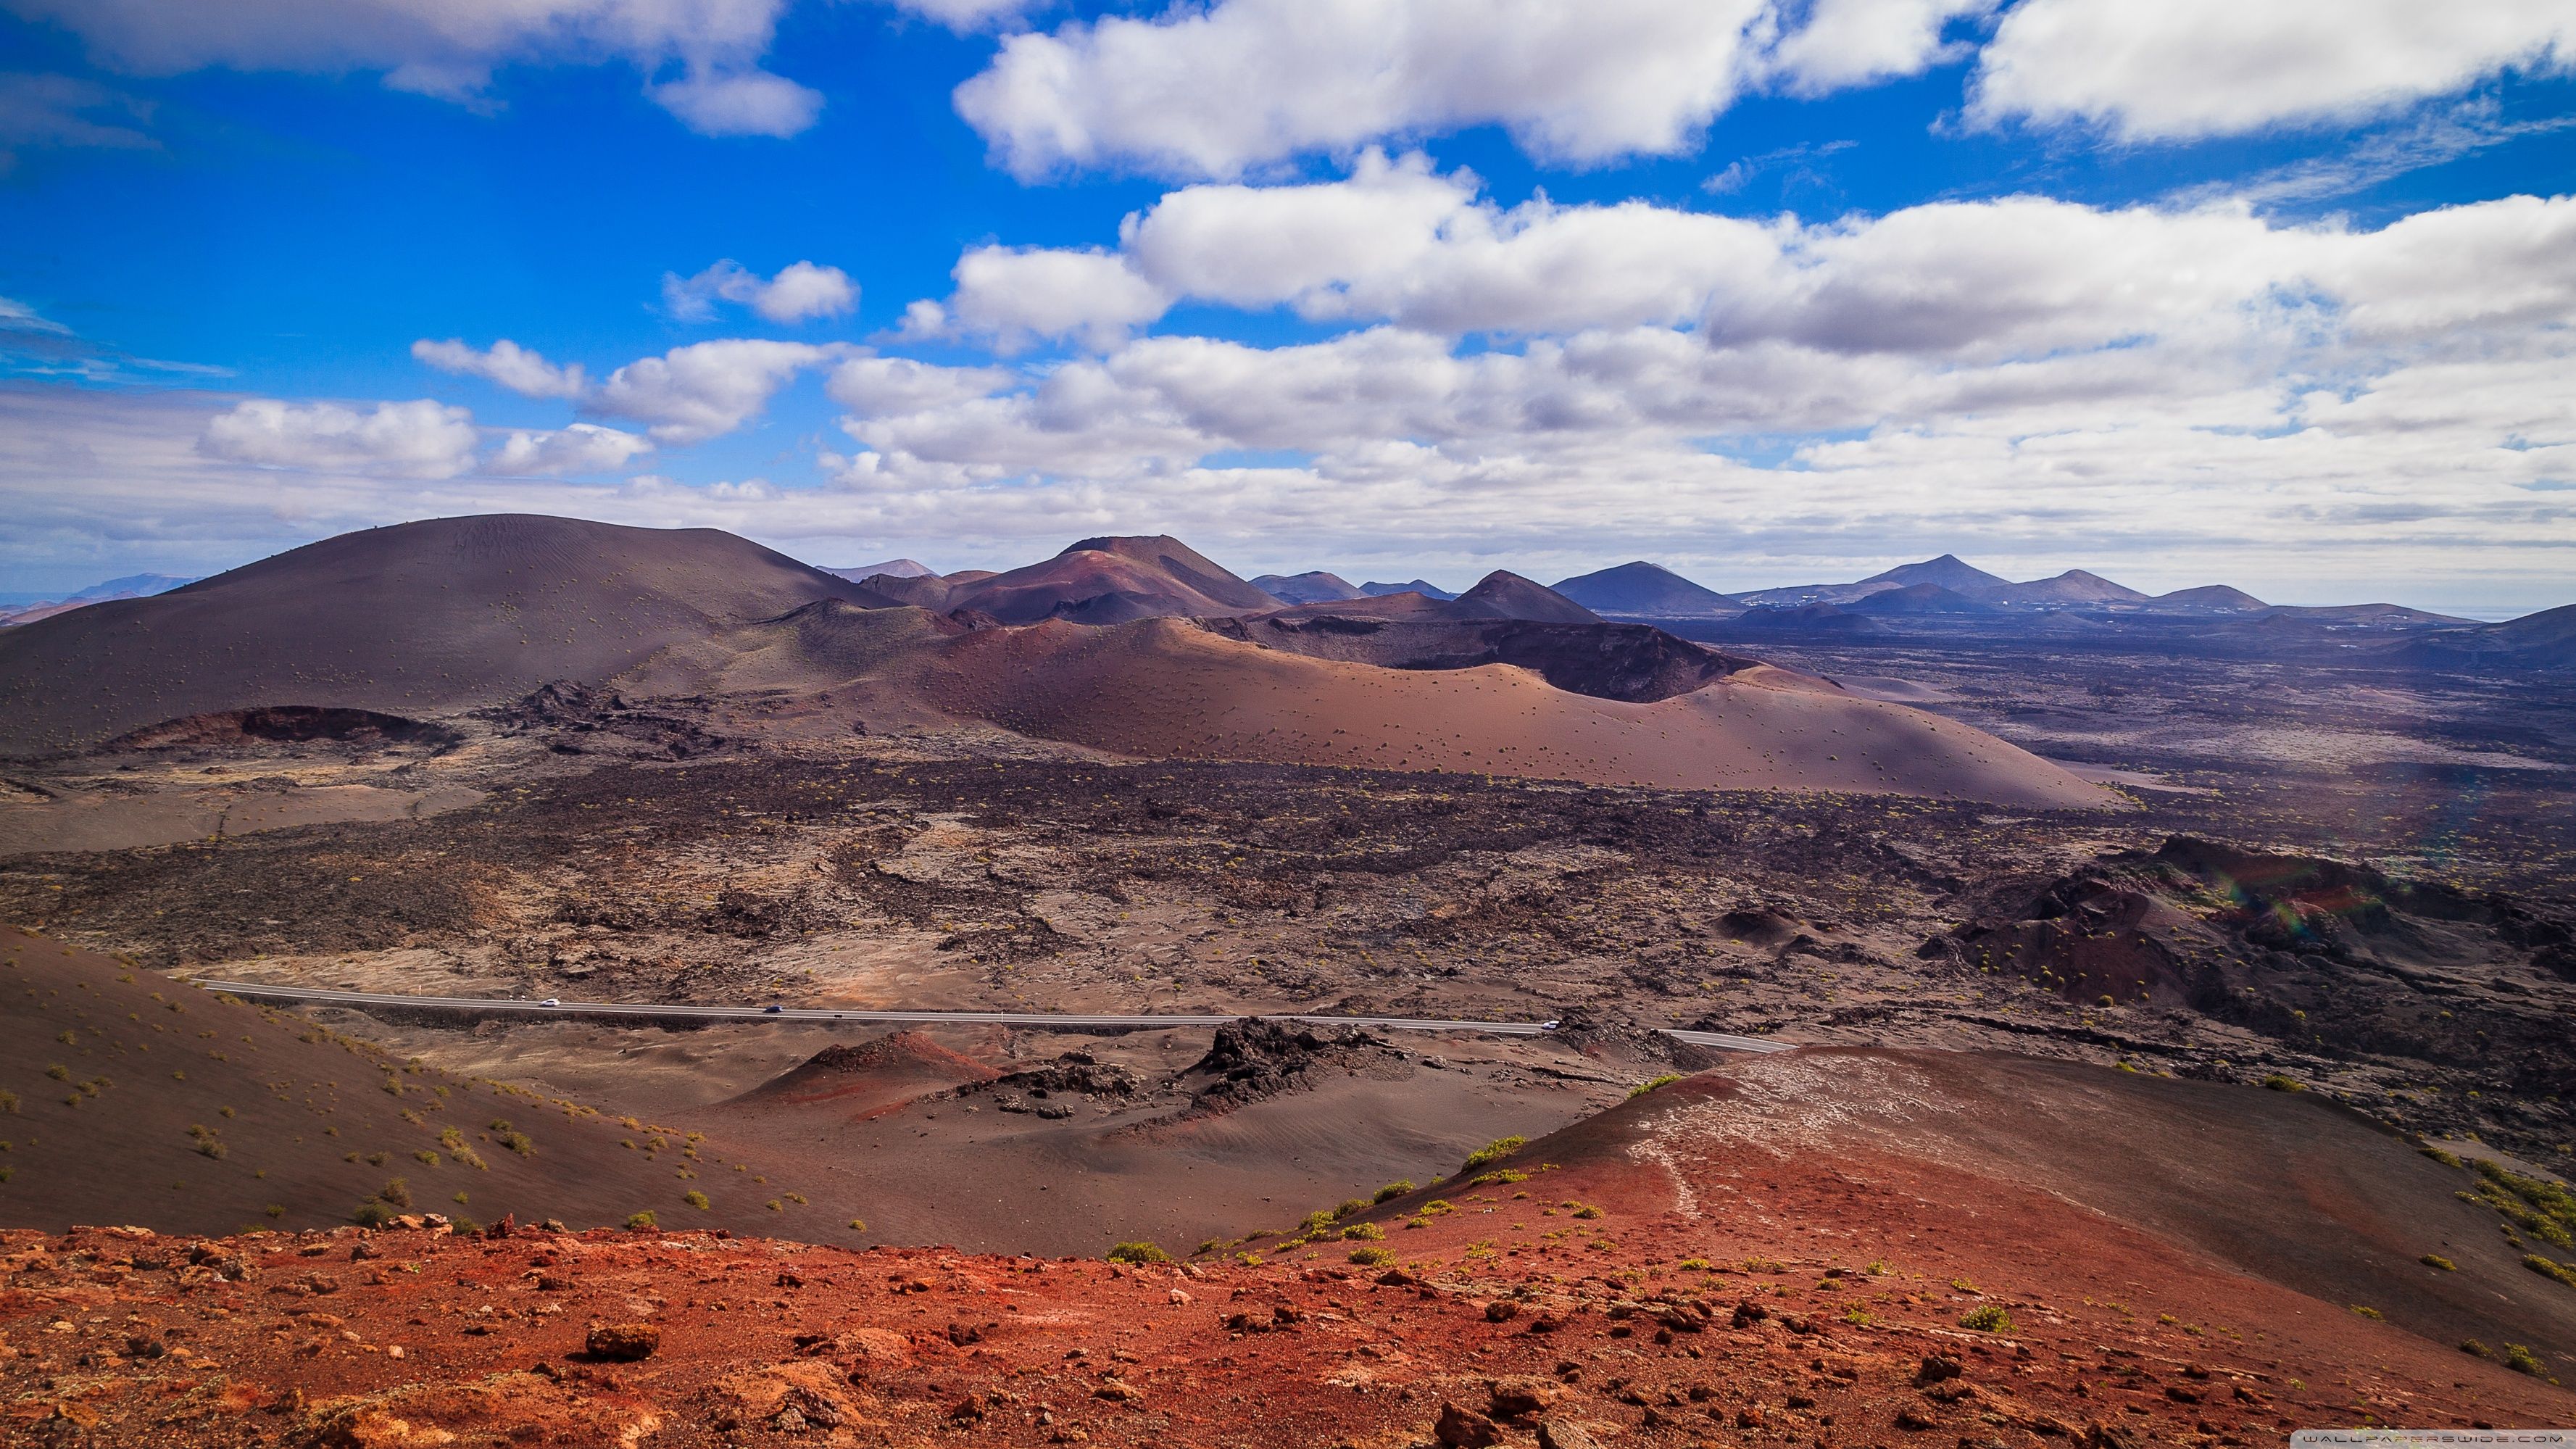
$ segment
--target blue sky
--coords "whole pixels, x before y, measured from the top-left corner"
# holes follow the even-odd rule
[[[2109,18],[2072,0],[1310,5],[1234,0],[1178,11],[937,0],[548,0],[548,6],[245,0],[214,22],[172,0],[0,0],[0,590],[43,592],[146,569],[197,574],[370,522],[504,508],[735,529],[814,561],[1008,565],[1103,530],[1175,532],[1244,572],[1311,567],[1460,583],[1499,565],[1548,578],[1645,555],[1727,589],[1842,577],[1949,550],[2020,577],[2084,565],[2151,589],[2226,580],[2292,603],[2382,596],[2494,615],[2568,602],[2576,504],[2569,340],[2576,317],[2576,24],[2566,5],[2499,2],[2463,19],[2396,4],[2181,3]],[[495,381],[487,350],[505,339],[560,370]],[[815,290],[761,289],[798,263]]]

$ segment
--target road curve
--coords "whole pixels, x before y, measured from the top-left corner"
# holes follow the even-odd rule
[[[606,1002],[566,1002],[554,1006],[518,999],[373,993],[197,978],[192,985],[246,999],[348,1006],[551,1017],[596,1016],[702,1022],[758,1021],[815,1023],[990,1024],[1061,1028],[1217,1027],[1238,1019],[1238,1015],[1140,1014],[1136,1015],[977,1011],[926,1011],[702,1006],[689,1004]],[[1521,1036],[1543,1034],[1541,1023],[1277,1013],[1271,1019],[1405,1031],[1462,1031]],[[1724,1033],[1667,1029],[1667,1034],[1687,1044],[1747,1052],[1775,1052],[1793,1049],[1794,1044]]]

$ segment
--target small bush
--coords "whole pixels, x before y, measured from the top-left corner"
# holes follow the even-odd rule
[[[377,1195],[381,1200],[398,1208],[407,1208],[412,1206],[413,1200],[406,1179],[398,1177],[389,1180]]]
[[[711,1206],[710,1201],[702,1191],[692,1190],[683,1195],[683,1201],[687,1206],[702,1211],[708,1211]]]
[[[1435,1199],[1427,1201],[1418,1211],[1420,1217],[1427,1218],[1445,1215],[1456,1211],[1455,1205],[1445,1199]]]
[[[1136,1265],[1169,1262],[1169,1256],[1155,1244],[1149,1241],[1120,1242],[1111,1248],[1105,1256],[1108,1261]]]
[[[2569,1287],[2576,1287],[2576,1269],[2535,1254],[2525,1256],[2522,1260],[2525,1266],[2534,1272],[2553,1279]]]
[[[1376,1266],[1392,1261],[1396,1256],[1393,1250],[1378,1246],[1362,1246],[1351,1250],[1348,1256],[1350,1262],[1364,1266]]]
[[[2421,1154],[2446,1166],[2456,1168],[2463,1166],[2462,1160],[2454,1154],[2440,1147],[2428,1144],[2418,1149]]]
[[[2272,1073],[2264,1076],[2261,1080],[2261,1085],[2267,1089],[2285,1092],[2304,1092],[2308,1090],[2305,1084],[2283,1074]]]
[[[1349,1218],[1367,1210],[1372,1204],[1369,1199],[1354,1198],[1343,1201],[1335,1211],[1335,1218]]]
[[[1594,1205],[1582,1204],[1574,1207],[1571,1212],[1571,1216],[1580,1219],[1599,1219],[1605,1215],[1602,1209]]]
[[[1971,1309],[1958,1320],[1960,1326],[1976,1331],[2003,1334],[2013,1332],[2013,1323],[2007,1311],[1999,1305],[1985,1304]]]
[[[654,1212],[648,1209],[632,1214],[625,1220],[624,1227],[631,1231],[651,1230],[657,1228],[659,1222]]]
[[[2448,1258],[2433,1254],[2426,1254],[2419,1261],[2423,1264],[2441,1271],[2450,1272],[2457,1271],[2456,1264]]]
[[[1478,1149],[1465,1160],[1460,1169],[1461,1174],[1470,1173],[1507,1157],[1519,1150],[1527,1144],[1527,1137],[1515,1135],[1497,1139]]]
[[[370,1199],[360,1204],[352,1215],[352,1220],[362,1227],[381,1228],[391,1223],[397,1215],[397,1209],[380,1199]]]
[[[269,1204],[264,1209],[266,1216],[272,1219],[281,1218],[286,1210],[282,1204]]]
[[[14,1114],[18,1112],[20,1100],[16,1093],[0,1088],[0,1113]]]
[[[2461,1351],[2482,1358],[2492,1358],[2494,1354],[2480,1341],[2473,1338],[2463,1341],[2460,1345]]]
[[[2359,1316],[2374,1320],[2384,1320],[2384,1314],[2379,1310],[2371,1306],[2355,1304],[2349,1306],[2349,1311]]]
[[[1633,1086],[1628,1094],[1630,1100],[1645,1095],[1682,1079],[1680,1073],[1664,1073]]]
[[[2530,1376],[2544,1378],[2548,1377],[2545,1367],[2537,1357],[2527,1346],[2507,1343],[2504,1349],[2504,1362],[2506,1367]]]
[[[1381,1186],[1373,1196],[1372,1203],[1384,1203],[1414,1190],[1415,1186],[1410,1180],[1399,1180]],[[9,1109],[14,1111],[14,1105]]]
[[[1385,1236],[1382,1228],[1378,1224],[1365,1222],[1349,1225],[1342,1230],[1342,1237],[1347,1240],[1358,1240],[1367,1241],[1382,1240]]]

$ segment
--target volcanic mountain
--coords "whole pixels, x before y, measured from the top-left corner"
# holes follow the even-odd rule
[[[1057,621],[1021,628],[971,630],[918,610],[861,610],[831,602],[667,655],[618,683],[637,695],[779,690],[829,696],[873,727],[935,727],[967,720],[1138,758],[1191,758],[1491,773],[1672,787],[1896,792],[2064,807],[2100,806],[2110,797],[2055,766],[1972,728],[1907,708],[1852,696],[1824,681],[1760,665],[1732,668],[1697,690],[1639,702],[1568,692],[1531,670],[1497,662],[1469,668],[1391,668],[1261,647],[1268,618],[1214,625],[1160,618],[1098,628]],[[1664,679],[1668,661],[1595,624],[1593,648],[1615,651],[1601,678]],[[1354,635],[1378,621],[1350,621]]]
[[[1014,625],[1058,618],[1092,624],[1112,624],[1159,616],[1215,616],[1272,610],[1282,602],[1169,536],[1092,538],[1077,542],[1052,559],[957,587],[947,597],[947,607],[968,609]]]
[[[1651,618],[1725,618],[1742,612],[1744,605],[1655,564],[1642,560],[1562,580],[1553,586],[1556,593],[1599,614]]]
[[[2076,569],[2048,579],[2008,584],[1984,590],[1977,596],[2010,606],[2121,603],[2145,602],[2149,596],[2084,570]]]
[[[1938,584],[1919,583],[1880,591],[1840,607],[1852,613],[1870,616],[1970,615],[1990,615],[1999,611],[1995,605]]]
[[[426,521],[339,535],[155,597],[104,602],[0,633],[0,753],[81,746],[173,717],[267,705],[332,705],[407,714],[499,703],[561,678],[596,682],[639,663],[660,649],[827,598],[884,604],[862,587],[716,529],[653,530],[542,516],[496,515]]]
[[[2264,602],[2241,590],[2225,585],[2209,585],[2174,591],[2148,599],[2149,605],[2158,609],[2204,612],[2246,612],[2259,611],[2269,607]]]
[[[1271,574],[1257,577],[1251,581],[1254,586],[1291,605],[1347,600],[1369,597],[1361,589],[1332,573],[1318,570],[1291,576]]]
[[[1371,581],[1358,586],[1362,593],[1371,597],[1381,597],[1405,593],[1417,593],[1434,600],[1449,600],[1457,596],[1418,578],[1407,583],[1391,583]]]

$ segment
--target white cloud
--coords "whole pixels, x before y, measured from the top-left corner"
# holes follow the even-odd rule
[[[135,149],[153,149],[159,144],[136,124],[149,119],[152,109],[147,103],[87,80],[64,75],[0,72],[0,172],[6,172],[14,162],[16,149],[39,147]]]
[[[987,28],[1015,19],[1042,0],[888,0],[896,9],[933,21],[955,31],[968,32]]]
[[[868,356],[845,361],[833,371],[827,385],[828,396],[855,415],[865,417],[909,414],[973,400],[1014,385],[1013,373],[999,367],[943,367],[902,358]]]
[[[822,102],[815,92],[757,68],[788,0],[332,0],[225,0],[220,5],[178,0],[5,0],[20,15],[61,25],[81,38],[95,61],[128,74],[165,75],[210,67],[314,73],[381,72],[387,86],[455,100],[481,97],[497,67],[520,63],[624,61],[649,75],[676,66],[682,78],[648,87],[652,98],[707,135],[791,135],[811,124]]]
[[[656,84],[647,89],[651,98],[700,134],[711,136],[743,136],[792,137],[812,127],[825,103],[819,92],[769,72],[754,69],[745,71],[693,72],[677,80]]]
[[[57,336],[71,336],[71,329],[63,324],[47,319],[28,305],[6,297],[0,297],[0,332],[42,333]]]
[[[1013,172],[1027,178],[1065,167],[1131,164],[1162,173],[1227,177],[1302,151],[1354,149],[1370,140],[1495,123],[1539,155],[1576,162],[1679,151],[1738,93],[1752,54],[1746,31],[1767,13],[1766,0],[1356,0],[1220,0],[1205,10],[1178,8],[1148,21],[1114,16],[1006,38],[990,67],[958,88],[956,106]]]
[[[787,266],[765,281],[728,257],[689,278],[666,272],[662,285],[665,311],[680,320],[703,321],[715,316],[714,302],[721,299],[748,306],[766,319],[783,324],[846,313],[856,305],[858,289],[841,269],[801,260]]]
[[[548,363],[538,352],[520,347],[508,339],[497,340],[489,350],[479,352],[460,340],[418,339],[410,346],[413,358],[446,372],[482,377],[521,395],[533,398],[578,398],[585,389],[584,371],[578,363],[560,366]]]
[[[653,443],[636,434],[591,424],[575,423],[558,430],[512,431],[490,458],[490,470],[505,474],[549,474],[601,472],[622,467],[653,448]]]
[[[1968,43],[1943,44],[1943,28],[1958,17],[1983,15],[1995,10],[2002,0],[1816,0],[1803,25],[1780,41],[1769,56],[1771,68],[1792,94],[1812,95],[1918,73],[1929,65],[1964,53]]]
[[[2453,91],[2510,68],[2563,71],[2576,63],[2576,11],[2562,0],[2481,0],[2465,5],[2437,5],[2418,0],[2164,0],[2151,4],[2101,3],[2097,0],[2024,0],[2005,14],[1977,69],[1970,109],[1972,120],[2092,123],[2130,140],[2183,140],[2370,116]]]
[[[678,347],[660,357],[640,359],[616,370],[600,385],[591,402],[597,411],[647,422],[652,439],[665,444],[696,443],[730,432],[761,411],[772,396],[800,370],[834,360],[846,348],[750,339],[724,339]]]
[[[448,478],[466,470],[478,439],[469,411],[425,399],[408,402],[379,402],[369,412],[333,402],[293,403],[271,399],[249,399],[208,420],[197,447],[208,456],[241,463],[303,469],[342,469],[414,478]]]
[[[967,250],[953,270],[957,289],[944,307],[935,304],[907,311],[905,334],[922,337],[961,336],[983,338],[1004,353],[1021,351],[1039,339],[1074,339],[1099,350],[1114,346],[1134,328],[1153,321],[1167,309],[1170,300],[1118,255],[1096,249],[1083,250],[984,246]]]

